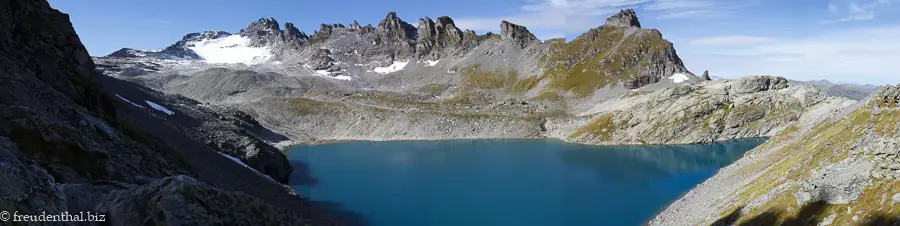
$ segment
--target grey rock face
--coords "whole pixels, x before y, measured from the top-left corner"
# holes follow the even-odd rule
[[[617,109],[591,117],[596,120],[608,118],[606,131],[574,133],[577,142],[593,142],[599,144],[648,144],[709,142],[747,137],[758,137],[769,136],[781,128],[799,120],[805,110],[811,109],[825,99],[825,93],[813,87],[802,86],[790,87],[778,82],[784,78],[772,77],[755,77],[730,81],[719,80],[698,85],[684,85],[662,89],[649,94],[628,98],[622,103],[614,102],[606,105],[624,105]],[[759,85],[748,89],[749,84]],[[768,82],[761,81],[776,81],[770,86]]]
[[[739,79],[735,82],[732,88],[732,92],[739,94],[749,93],[787,88],[789,85],[788,81],[784,77],[764,76],[751,76]]]
[[[289,23],[285,23],[285,27],[284,32],[285,41],[295,41],[300,42],[308,40],[309,38],[308,36],[297,28],[295,27],[293,23],[287,22]]]
[[[299,213],[289,212],[266,203],[259,199],[242,193],[222,190],[206,184],[188,176],[180,175],[160,179],[133,189],[115,191],[109,194],[105,200],[99,203],[97,209],[99,213],[111,216],[109,220],[112,225],[127,225],[139,222],[155,225],[214,224],[247,225],[296,224],[322,224],[323,222],[311,222]]]
[[[611,27],[632,27],[641,28],[641,26],[636,15],[635,11],[632,9],[626,9],[621,11],[615,15],[608,18],[604,26]]]
[[[359,21],[354,20],[354,22],[347,27],[352,31],[358,31],[362,29],[362,26],[357,22]]]
[[[333,30],[333,25],[321,24],[319,30],[318,30],[314,33],[310,39],[311,44],[312,43],[321,43],[325,41],[330,38],[331,35]]]
[[[707,70],[702,74],[702,78],[707,81],[708,81],[712,80],[709,74],[709,71]]]
[[[521,48],[528,46],[528,45],[537,41],[537,39],[526,27],[509,22],[505,20],[501,22],[501,34],[502,40],[510,42]]]
[[[0,136],[0,175],[4,175],[0,178],[0,207],[3,207],[5,211],[15,212],[20,210],[19,214],[40,214],[41,212],[58,213],[67,210],[65,197],[64,193],[55,187],[55,179],[49,174],[39,165],[33,162],[20,160],[22,155],[18,146],[6,137]]]
[[[416,38],[417,29],[412,25],[405,22],[398,17],[395,12],[390,12],[384,19],[380,21],[375,31],[376,35],[375,40],[376,45],[380,45],[393,46],[391,53],[395,59],[409,58],[415,51],[415,46],[413,42]]]
[[[455,25],[452,19],[446,16],[438,17],[437,23],[428,18],[420,19],[418,29],[418,38],[416,42],[416,55],[421,59],[430,60],[434,60],[439,58],[443,55],[455,53],[463,42],[463,33]]]
[[[216,153],[214,145],[226,150],[244,150],[261,159],[266,159],[266,152],[281,155],[284,164],[261,161],[255,166],[248,161],[249,166],[261,168],[263,172],[290,172],[278,166],[287,166],[286,160],[276,148],[247,136],[247,129],[238,127],[228,120],[247,122],[245,116],[235,115],[199,120],[183,107],[191,103],[175,101],[171,103],[145,88],[96,73],[93,63],[68,20],[68,16],[50,8],[48,1],[13,0],[0,3],[3,13],[0,27],[13,28],[0,30],[0,138],[0,205],[4,210],[25,212],[44,211],[49,214],[70,210],[88,209],[105,193],[173,175],[191,175],[219,188],[264,200],[270,205],[286,209],[293,215],[317,216],[289,189]],[[230,207],[218,209],[230,212],[253,200],[243,199],[235,201],[228,196],[207,196],[187,194],[205,203],[227,202]],[[197,139],[172,126],[176,122],[198,130],[211,140]],[[269,222],[260,215],[237,215],[227,220],[235,222]],[[125,225],[147,223],[146,218],[138,219],[112,215],[107,218]],[[167,114],[149,107],[149,100],[171,108],[177,114]],[[190,34],[185,40],[226,35],[219,32]],[[106,208],[110,211],[143,211],[148,206],[134,205],[126,209]],[[288,175],[272,175],[275,180],[287,181]],[[219,123],[231,125],[232,131],[219,129]],[[329,224],[325,221],[301,221],[313,224]],[[237,135],[245,139],[222,139]],[[203,216],[203,212],[189,212]],[[79,197],[68,198],[68,193]],[[250,211],[267,210],[263,207]],[[208,222],[231,223],[213,220]]]
[[[326,49],[319,49],[308,59],[307,64],[311,69],[316,70],[324,70],[329,68],[334,65],[333,63],[334,59],[330,56],[331,54],[330,50]]]
[[[285,23],[285,30],[281,30],[278,21],[273,18],[262,18],[249,24],[246,28],[241,30],[239,34],[250,39],[249,46],[258,47],[263,47],[267,46],[271,49],[273,54],[278,58],[283,58],[294,55],[295,52],[299,52],[306,44],[309,38],[291,23]]]

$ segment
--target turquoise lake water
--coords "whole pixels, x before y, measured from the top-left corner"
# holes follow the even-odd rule
[[[461,225],[641,225],[683,194],[712,175],[720,168],[740,158],[745,152],[762,143],[762,138],[708,144],[665,146],[623,146],[607,147],[570,144],[552,140],[484,140],[353,142],[296,147],[286,152],[297,172],[308,171],[311,178],[298,176],[291,179],[291,186],[315,205],[330,212],[336,217],[354,224],[381,226]]]

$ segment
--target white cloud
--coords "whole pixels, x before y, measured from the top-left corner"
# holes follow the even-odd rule
[[[542,0],[525,3],[518,7],[514,13],[508,15],[493,17],[464,17],[455,19],[456,24],[461,28],[482,31],[496,31],[499,27],[500,21],[505,20],[526,26],[531,30],[544,30],[547,34],[572,33],[581,33],[589,29],[602,25],[607,17],[625,8],[635,8],[654,16],[661,18],[705,17],[713,15],[721,15],[726,13],[730,10],[745,5],[741,3],[752,0],[733,0],[729,1],[709,0]]]
[[[892,0],[871,0],[862,3],[857,0],[854,0],[847,3],[847,7],[840,7],[835,3],[829,3],[828,10],[833,14],[842,14],[841,18],[825,20],[820,23],[824,24],[829,24],[854,21],[870,20],[874,19],[876,10],[883,5],[888,3]]]
[[[828,6],[828,12],[833,13],[837,13],[840,9],[838,5],[833,3],[829,3]]]
[[[688,45],[709,46],[721,46],[744,45],[750,45],[773,42],[776,41],[775,39],[766,37],[748,36],[718,36],[716,37],[711,37],[698,39],[685,42],[684,44]]]
[[[753,74],[777,75],[800,80],[826,79],[842,82],[882,84],[895,84],[899,82],[900,62],[900,45],[894,38],[900,36],[900,25],[891,27],[876,27],[836,30],[812,37],[766,43],[754,46],[728,47],[685,46],[678,51],[691,70],[709,70],[715,76],[736,77]]]

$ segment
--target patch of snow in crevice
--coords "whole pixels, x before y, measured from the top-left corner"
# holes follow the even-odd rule
[[[230,155],[224,153],[218,152],[217,153],[241,165],[249,169],[258,174],[266,177],[274,181],[270,176],[263,174],[259,172],[255,169],[249,166],[243,162],[239,159]]]
[[[439,63],[440,60],[436,60],[432,61],[430,60],[426,60],[425,62],[427,66],[432,67],[430,66],[434,66],[438,63]]]
[[[272,56],[268,47],[249,47],[250,39],[239,35],[232,35],[216,39],[206,39],[192,43],[192,47],[187,47],[209,63],[216,63],[231,64],[242,63],[248,65],[254,65],[268,61]]]
[[[328,76],[332,73],[326,70],[315,70],[315,73],[321,75],[326,76]]]
[[[340,75],[336,76],[332,77],[332,78],[340,80],[344,80],[347,81],[352,80],[352,77],[344,75]]]
[[[393,64],[387,67],[377,67],[373,69],[374,72],[382,74],[387,74],[402,70],[409,62],[410,61],[402,62],[398,61],[394,61]]]
[[[123,97],[118,94],[115,94],[115,96],[116,96],[122,100],[135,106],[140,108],[144,108],[144,106],[139,105]]]
[[[152,107],[152,108],[165,113],[169,115],[174,115],[175,113],[167,108],[166,108],[163,106],[162,106],[150,101],[145,101],[148,105]]]
[[[674,83],[681,83],[689,80],[689,78],[686,74],[680,73],[676,73],[671,76],[667,78],[672,79]]]

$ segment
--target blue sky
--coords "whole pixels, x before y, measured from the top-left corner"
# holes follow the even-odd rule
[[[478,32],[497,31],[502,19],[525,25],[541,39],[557,37],[573,38],[590,28],[602,25],[605,18],[623,8],[635,8],[644,28],[659,28],[667,39],[675,43],[676,49],[691,71],[698,74],[707,69],[714,76],[733,78],[746,75],[776,75],[801,80],[824,79],[841,82],[881,84],[894,84],[900,81],[900,0],[462,0],[441,2],[409,0],[387,1],[356,0],[346,1],[309,1],[191,0],[122,1],[110,0],[50,0],[52,6],[70,15],[76,30],[92,55],[104,55],[123,47],[140,48],[160,48],[170,45],[188,33],[209,30],[237,31],[260,17],[274,17],[280,22],[292,22],[306,33],[311,33],[322,23],[350,23],[356,19],[362,24],[375,24],[390,11],[395,11],[403,19],[413,24],[420,17],[452,16],[459,27],[472,29]]]

